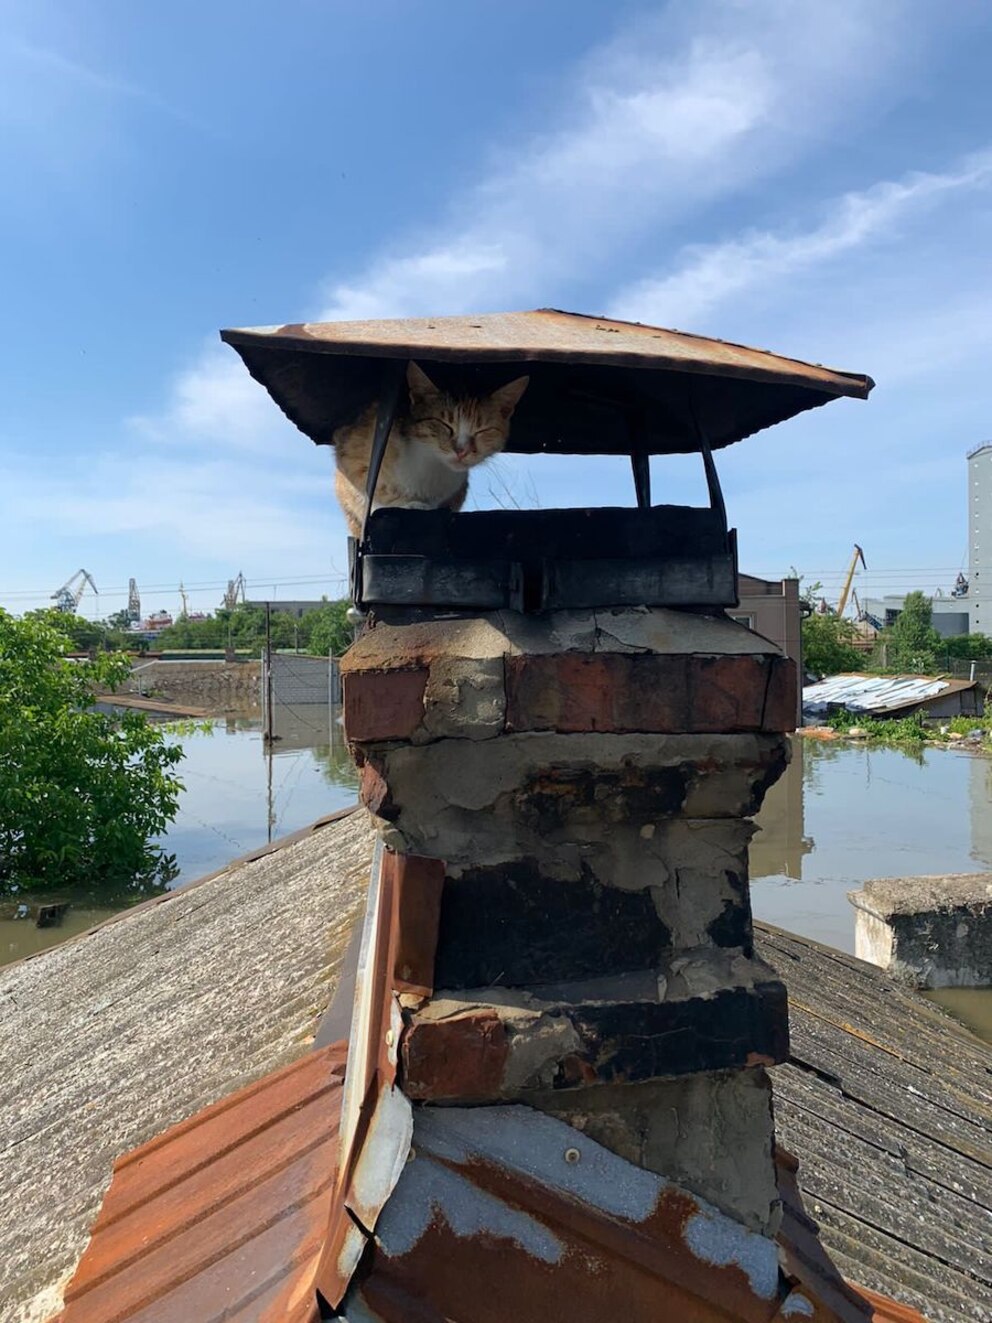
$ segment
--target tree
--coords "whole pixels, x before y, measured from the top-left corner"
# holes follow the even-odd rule
[[[992,658],[992,636],[980,633],[954,636],[940,640],[940,652],[951,658],[967,660],[983,660]]]
[[[95,691],[118,688],[130,670],[125,657],[101,652],[92,662],[76,662],[64,655],[73,649],[72,639],[49,613],[16,620],[0,608],[0,891],[84,888],[90,892],[160,889],[171,874],[172,860],[154,840],[175,817],[182,785],[173,770],[184,754],[141,714],[129,710],[118,716],[95,710]]]
[[[932,625],[932,603],[920,590],[907,593],[902,610],[893,625],[883,632],[880,642],[884,644],[887,669],[925,672],[934,670],[937,665],[937,654],[941,647],[941,638]]]
[[[804,667],[811,673],[821,676],[858,669],[862,663],[862,656],[853,645],[856,633],[853,623],[832,613],[821,614],[814,612],[803,618],[801,628]]]
[[[307,649],[309,653],[320,656],[339,656],[350,646],[354,636],[354,628],[346,616],[351,603],[346,598],[332,602],[328,602],[313,612],[308,612],[304,618],[308,623]]]

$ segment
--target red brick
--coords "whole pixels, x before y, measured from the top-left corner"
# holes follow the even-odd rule
[[[667,732],[686,729],[686,657],[675,655],[637,656],[633,655],[567,653],[555,656],[515,657],[506,659],[507,727],[512,730],[552,730],[564,733],[591,732]]]
[[[798,670],[794,661],[786,656],[772,659],[762,725],[764,731],[777,733],[794,731],[796,727],[798,698]]]
[[[491,1101],[500,1098],[509,1048],[505,1028],[496,1011],[488,1008],[480,1008],[442,1020],[415,1020],[404,1035],[401,1048],[402,1060],[402,1087],[407,1096],[415,1100],[440,1102],[449,1101],[472,1102]]]
[[[425,668],[347,673],[343,679],[343,707],[346,738],[353,743],[409,738],[422,722],[424,710],[424,695],[428,674]]]
[[[689,699],[690,723],[681,729],[701,733],[737,733],[761,730],[770,658],[761,654],[711,657],[692,656],[689,670]]]
[[[361,801],[370,812],[378,816],[388,816],[381,811],[389,805],[389,789],[384,779],[377,768],[367,761],[360,766],[359,775],[359,796]]]
[[[795,668],[789,659],[751,654],[725,656],[593,654],[572,653],[549,656],[506,658],[507,728],[514,731],[551,730],[559,732],[732,733],[792,730],[795,723]]]

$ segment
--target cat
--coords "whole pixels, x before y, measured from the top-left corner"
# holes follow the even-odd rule
[[[410,407],[393,422],[373,500],[373,509],[386,506],[414,509],[460,509],[466,497],[469,470],[501,451],[507,443],[511,417],[530,380],[521,376],[482,398],[456,398],[437,388],[417,365],[411,361],[406,372]],[[336,429],[334,439],[337,467],[334,486],[352,536],[359,536],[366,509],[366,487],[377,408],[373,403],[352,423]]]

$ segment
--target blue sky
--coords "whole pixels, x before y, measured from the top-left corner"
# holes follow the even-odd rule
[[[717,456],[745,569],[770,576],[798,569],[835,585],[857,540],[866,549],[868,590],[949,587],[965,555],[965,451],[992,434],[992,8],[975,0],[831,0],[686,0],[682,2],[317,0],[73,4],[6,0],[0,4],[0,152],[4,386],[0,408],[0,604],[17,611],[35,606],[81,565],[102,589],[88,611],[104,615],[124,605],[128,576],[137,577],[145,609],[177,608],[179,580],[191,588],[191,607],[214,609],[227,579],[243,569],[253,596],[298,597],[338,591],[345,562],[343,523],[332,498],[332,456],[294,431],[215,335],[218,327],[337,317],[392,316],[557,306],[680,327],[872,374],[879,385],[868,403],[838,401]],[[624,466],[597,460],[545,464],[505,456],[475,482],[475,503],[581,504],[631,500]],[[661,499],[694,499],[698,474],[676,460],[655,472]]]

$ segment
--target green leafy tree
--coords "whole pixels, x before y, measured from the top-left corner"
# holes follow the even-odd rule
[[[992,637],[981,633],[970,634],[940,639],[939,652],[951,658],[961,660],[981,660],[992,659]]]
[[[66,658],[74,643],[55,618],[33,615],[17,620],[0,609],[0,891],[80,889],[107,894],[161,889],[173,872],[173,861],[154,840],[175,817],[182,785],[173,770],[184,754],[141,714],[130,710],[119,716],[95,710],[95,691],[118,688],[130,670],[125,657],[104,652],[88,663]]]
[[[350,646],[354,636],[354,628],[347,618],[350,603],[346,598],[332,602],[328,602],[313,612],[308,612],[304,618],[308,623],[309,635],[307,641],[307,651],[318,656],[340,655]]]
[[[929,672],[938,668],[937,658],[942,649],[942,640],[932,624],[932,602],[920,591],[907,593],[903,608],[893,625],[883,632],[880,640],[887,669],[917,672]]]
[[[863,663],[862,654],[853,646],[856,633],[853,623],[832,613],[821,614],[814,611],[803,619],[801,627],[804,667],[813,675],[822,676],[859,669]]]

